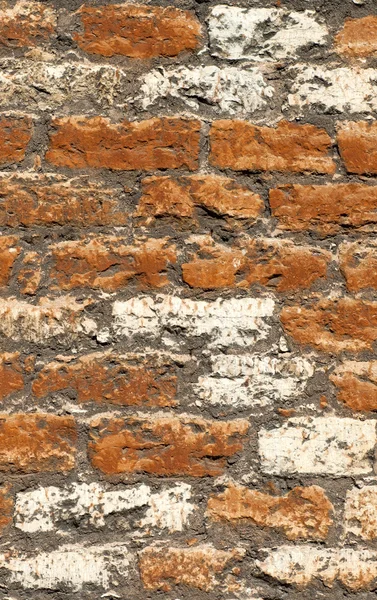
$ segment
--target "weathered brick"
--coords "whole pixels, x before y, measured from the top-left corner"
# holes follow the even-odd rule
[[[235,120],[221,120],[213,122],[210,133],[211,152],[210,160],[213,165],[220,168],[227,168],[243,171],[258,171],[262,170],[273,171],[331,173],[335,172],[335,164],[329,154],[331,140],[327,132],[312,125],[304,125],[281,121],[274,127],[262,127],[254,125],[247,121]]]
[[[227,458],[242,450],[249,425],[247,420],[241,419],[230,421],[209,421],[199,417],[187,415],[176,416],[169,414],[160,414],[152,416],[105,419],[100,417],[92,422],[91,436],[92,440],[89,444],[89,453],[93,466],[106,474],[143,472],[164,476],[183,475],[196,477],[217,476],[224,472]]]
[[[163,287],[169,283],[166,272],[169,266],[176,262],[176,255],[175,246],[169,243],[169,239],[151,239],[144,241],[138,240],[132,245],[126,245],[121,237],[97,235],[80,240],[61,242],[50,247],[53,260],[53,264],[50,274],[51,280],[56,282],[55,287],[64,290],[87,287],[112,292],[123,288],[132,280],[138,281],[139,286],[145,288],[149,287],[156,288]]]
[[[351,57],[364,57],[376,55],[377,50],[377,17],[374,15],[369,15],[365,17],[357,19],[346,19],[344,26],[335,37],[336,49],[338,53]]]
[[[75,483],[62,487],[48,486],[17,493],[14,514],[14,523],[17,528],[29,534],[48,531],[60,534],[66,533],[67,529],[74,531],[80,530],[87,531],[88,526],[98,529],[105,526],[114,516],[127,515],[127,524],[137,530],[150,531],[151,527],[170,532],[181,531],[187,528],[188,520],[196,506],[190,502],[191,494],[191,486],[185,483],[178,483],[173,486],[162,485],[157,491],[143,484],[135,486],[112,489],[100,483],[94,482],[89,484],[85,483]]]
[[[31,138],[32,130],[32,122],[30,117],[9,116],[2,114],[4,115],[0,115],[0,164],[4,164],[20,162],[24,159],[27,146]]]
[[[109,119],[100,116],[88,118],[82,117],[67,117],[54,119],[52,123],[56,131],[50,135],[50,145],[45,158],[54,165],[75,168],[105,168],[115,170],[138,170],[171,169],[185,167],[190,170],[195,170],[198,165],[200,126],[200,121],[176,117],[155,118],[144,121],[112,124]]]
[[[76,452],[75,447],[77,434],[74,418],[69,416],[58,416],[50,414],[1,414],[0,419],[0,471],[15,473],[64,472],[74,469]]]
[[[364,174],[377,174],[377,153],[376,149],[377,137],[377,122],[359,121],[361,122],[343,122],[338,125],[337,141],[341,157],[343,159],[346,168],[349,173]]]
[[[32,386],[33,392],[39,399],[55,392],[63,392],[67,390],[73,390],[79,403],[93,402],[114,404],[124,406],[173,406],[177,403],[176,396],[177,381],[176,370],[172,360],[159,354],[140,355],[136,354],[130,354],[120,355],[113,352],[100,352],[76,357],[72,356],[62,357],[55,361],[45,365],[37,375]]]
[[[22,267],[18,273],[17,280],[20,286],[20,291],[22,294],[33,295],[36,293],[39,287],[43,276],[42,267],[43,257],[36,252],[30,251],[32,252],[26,252],[22,261]]]
[[[19,353],[2,353],[0,356],[0,400],[2,400],[14,392],[17,391],[23,390],[24,386],[24,382],[23,369]]]
[[[345,242],[339,246],[339,258],[340,268],[346,280],[347,289],[352,292],[358,292],[364,289],[370,288],[377,289],[377,245],[372,242],[367,243],[359,241],[350,243]]]
[[[12,549],[0,554],[0,567],[2,571],[4,584],[8,585],[16,583],[22,589],[32,589],[51,590],[59,592],[63,586],[67,592],[79,592],[84,588],[99,588],[103,590],[113,589],[115,585],[119,585],[120,580],[124,583],[128,576],[128,569],[132,556],[124,543],[111,543],[100,545],[81,544],[61,545],[58,549],[43,551],[34,549],[28,552]]]
[[[1,11],[0,22],[0,46],[4,46],[10,48],[34,46],[49,39],[54,32],[56,23],[55,15],[52,8],[44,4],[39,2],[21,0],[12,8],[6,8]]]
[[[58,176],[33,175],[21,176],[6,174],[0,177],[0,226],[17,227],[22,226],[26,227],[39,226],[69,225],[82,227],[111,225],[118,226],[125,225],[128,216],[118,200],[120,194],[118,190],[85,183],[81,185]]]
[[[21,251],[21,247],[17,245],[19,241],[17,237],[13,236],[0,236],[0,287],[5,287],[9,282],[11,275],[13,266],[15,262]]]
[[[335,371],[330,375],[330,379],[338,389],[337,396],[338,400],[345,403],[350,409],[358,411],[377,411],[377,361],[361,362],[349,361],[345,361],[335,369]]]
[[[314,364],[305,358],[295,357],[284,359],[268,355],[258,356],[251,354],[216,354],[211,356],[212,372],[208,375],[199,376],[195,390],[205,405],[211,405],[227,407],[231,410],[259,406],[266,406],[303,394],[309,379],[314,375]]]
[[[245,522],[260,526],[282,530],[288,539],[325,539],[333,522],[331,516],[333,507],[322,488],[317,486],[303,487],[296,487],[284,496],[274,496],[238,485],[229,485],[224,492],[210,497],[207,506],[207,512],[213,521],[229,521],[235,524]]]
[[[199,251],[193,255],[191,261],[182,265],[183,280],[191,287],[198,287],[208,289],[213,289],[225,287],[233,287],[248,288],[255,284],[272,287],[281,293],[309,287],[317,280],[326,276],[328,264],[330,260],[330,254],[320,249],[308,246],[299,246],[290,241],[261,238],[256,239],[250,238],[239,239],[234,246],[216,244],[211,236],[195,236],[190,240],[199,246]]]
[[[300,586],[306,586],[313,582],[320,580],[327,588],[331,588],[335,583],[339,583],[347,589],[353,591],[373,589],[372,585],[377,577],[377,554],[374,550],[346,548],[316,548],[312,546],[285,546],[275,549],[269,549],[267,558],[263,561],[256,561],[262,572],[280,581]]]
[[[173,585],[183,585],[208,592],[218,587],[221,583],[217,576],[223,573],[229,563],[241,561],[245,552],[240,549],[220,550],[208,545],[202,545],[193,548],[161,547],[147,547],[139,555],[139,567],[143,584],[146,589],[170,591]]]
[[[150,218],[163,217],[192,218],[196,223],[198,216],[197,208],[201,208],[220,217],[243,219],[247,219],[254,222],[264,209],[264,204],[260,196],[230,178],[213,175],[194,175],[175,179],[168,177],[151,177],[143,180],[143,194],[139,202],[137,215]]]
[[[164,334],[168,336],[168,344],[172,342],[174,333],[176,347],[191,343],[192,338],[199,338],[206,335],[206,343],[210,348],[217,347],[245,347],[267,337],[275,304],[273,298],[269,297],[249,298],[219,298],[215,301],[193,300],[170,295],[161,295],[157,297],[135,297],[125,301],[116,301],[113,305],[113,325],[117,336],[130,338],[136,336],[141,336],[147,339],[160,339],[162,344],[166,344]]]
[[[372,473],[371,455],[376,443],[376,422],[372,420],[360,421],[356,419],[332,417],[313,418],[297,417],[291,418],[280,427],[271,430],[261,429],[259,436],[259,450],[262,470],[266,473],[280,475],[296,473],[303,474],[320,474],[338,477]]]
[[[13,518],[14,500],[11,494],[11,488],[10,483],[0,487],[0,535],[12,522]]]
[[[323,352],[338,353],[345,351],[356,353],[372,348],[377,336],[377,303],[345,297],[337,300],[322,299],[308,307],[299,305],[293,306],[286,306],[281,313],[281,321],[285,330],[297,343],[311,346]]]
[[[111,5],[97,7],[85,5],[81,7],[80,12],[82,24],[84,29],[83,33],[74,35],[74,39],[83,50],[90,53],[108,57],[119,55],[142,59],[150,58],[158,56],[175,56],[185,50],[194,50],[200,46],[201,27],[193,12],[182,10],[172,7],[165,7],[138,5],[115,5]]]
[[[315,44],[316,46],[324,44],[327,36],[327,29],[315,19],[316,13],[308,10],[299,12],[286,10],[276,7],[255,7],[247,8],[235,6],[219,5],[213,7],[210,12],[208,23],[211,54],[218,57],[233,60],[241,59],[271,61],[285,60],[295,57],[298,52]]]
[[[377,186],[371,186],[354,183],[347,184],[307,185],[293,184],[283,185],[270,191],[269,197],[272,216],[278,219],[279,229],[295,231],[313,231],[323,236],[334,234],[352,229],[364,231],[377,231]]]
[[[377,538],[377,485],[366,486],[359,488],[355,487],[347,491],[344,509],[344,528],[346,533],[351,533],[365,540],[372,540]]]
[[[52,338],[62,341],[71,341],[81,333],[88,334],[96,332],[96,323],[84,314],[85,307],[91,304],[89,298],[78,302],[75,298],[68,296],[61,296],[54,299],[42,297],[37,305],[13,298],[0,299],[0,333],[16,342],[21,340],[44,344]]]

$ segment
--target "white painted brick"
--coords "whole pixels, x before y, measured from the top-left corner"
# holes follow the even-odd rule
[[[283,360],[269,356],[259,357],[247,355],[220,355],[212,358],[212,375],[200,377],[196,389],[200,397],[208,404],[221,405],[230,405],[238,407],[257,406],[263,406],[271,404],[275,401],[281,401],[293,396],[301,394],[305,388],[308,378],[313,377],[314,367],[308,360],[297,358]]]
[[[76,519],[86,519],[88,525],[96,527],[103,527],[106,522],[106,517],[111,514],[122,514],[140,507],[145,507],[145,515],[140,521],[131,523],[136,527],[156,527],[172,531],[182,531],[195,507],[189,502],[191,495],[191,486],[184,482],[155,493],[147,485],[108,491],[104,485],[97,483],[86,484],[75,483],[64,488],[51,486],[17,494],[15,508],[14,525],[26,533],[33,533],[47,531],[57,531],[61,522],[74,524]]]
[[[270,430],[262,429],[259,436],[259,447],[262,470],[267,473],[276,474],[293,473],[324,474],[336,476],[349,476],[369,473],[373,470],[370,455],[374,449],[376,442],[376,422],[371,420],[364,421],[348,418],[326,417],[311,418],[297,417],[289,419],[282,427]]]
[[[259,568],[266,574],[283,582],[303,586],[307,585],[314,580],[320,580],[327,586],[332,586],[334,582],[338,581],[351,590],[357,590],[365,588],[377,577],[377,552],[366,549],[338,548],[318,548],[308,545],[299,546],[283,546],[277,549],[270,550],[267,558],[263,561],[256,561]]]
[[[218,299],[214,301],[199,301],[171,296],[160,296],[156,298],[145,297],[115,302],[113,306],[114,328],[117,335],[129,337],[136,335],[141,335],[155,338],[167,333],[167,329],[177,328],[179,331],[176,335],[170,334],[161,340],[171,345],[179,346],[186,337],[208,335],[210,339],[209,347],[247,346],[267,337],[270,327],[267,319],[273,315],[274,303],[273,298]]]
[[[200,108],[200,101],[204,101],[215,107],[219,111],[235,114],[251,113],[265,107],[268,99],[274,96],[275,92],[274,88],[267,83],[262,71],[259,67],[244,69],[234,67],[201,66],[199,67],[180,67],[172,69],[165,69],[161,68],[153,70],[142,78],[141,91],[137,104],[145,110],[161,98],[178,98],[182,100],[191,108],[196,109]]]
[[[120,101],[125,104],[126,79],[122,71],[109,65],[94,65],[82,63],[58,63],[27,60],[1,59],[0,64],[0,106],[14,107],[27,105],[42,110],[54,109],[62,106],[66,108],[68,104],[74,105],[78,103],[93,103],[100,106],[109,107]]]
[[[41,589],[56,590],[62,585],[66,586],[72,591],[79,591],[86,583],[100,588],[107,589],[119,581],[119,576],[127,577],[131,556],[124,544],[107,544],[87,547],[76,545],[61,546],[58,550],[30,554],[13,552],[7,552],[0,555],[0,568],[8,572],[9,583],[17,583],[27,589]]]
[[[344,525],[346,533],[352,533],[365,539],[369,540],[377,538],[377,485],[372,485],[360,488],[354,488],[347,492],[344,513]]]
[[[315,13],[311,11],[296,12],[275,8],[246,8],[218,5],[213,8],[208,19],[208,29],[210,41],[210,51],[212,55],[232,60],[245,59],[269,61],[289,58],[296,55],[298,51],[306,46],[325,43],[328,32],[325,26],[318,23],[314,17]]]
[[[322,66],[311,66],[301,65],[293,83],[288,98],[288,104],[293,107],[298,107],[302,109],[317,107],[321,112],[335,110],[341,112],[369,112],[377,109],[377,69],[369,69],[343,67],[330,69]]]
[[[15,341],[23,340],[42,343],[52,338],[61,338],[68,339],[75,338],[80,333],[91,334],[96,331],[96,322],[84,315],[84,308],[90,301],[78,302],[75,298],[68,296],[61,296],[55,299],[42,298],[37,306],[28,302],[12,298],[0,299],[0,333]]]

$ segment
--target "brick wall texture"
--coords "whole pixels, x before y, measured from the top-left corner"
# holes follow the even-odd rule
[[[376,600],[377,580],[377,8],[375,0],[133,0],[116,3],[107,0],[0,0],[0,600]]]

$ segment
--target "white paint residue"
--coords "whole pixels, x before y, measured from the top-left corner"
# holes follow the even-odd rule
[[[135,335],[154,337],[162,336],[167,330],[176,336],[180,344],[185,336],[195,336],[208,335],[211,340],[208,347],[247,346],[267,337],[270,326],[265,320],[273,315],[274,303],[272,298],[219,299],[215,301],[198,301],[171,296],[161,296],[157,298],[145,297],[132,299],[124,302],[120,301],[115,302],[113,306],[114,327],[117,335],[131,337]]]
[[[143,77],[140,95],[137,99],[137,103],[145,110],[161,98],[178,98],[182,100],[190,107],[194,109],[200,109],[200,101],[204,101],[219,110],[233,114],[238,113],[248,113],[256,111],[266,106],[266,100],[274,96],[275,92],[274,88],[267,83],[260,68],[239,69],[234,67],[200,66],[202,67],[180,67],[172,69],[155,69]]]
[[[262,470],[267,473],[275,474],[294,473],[320,474],[338,476],[349,476],[369,473],[373,470],[370,457],[376,443],[376,422],[371,420],[361,421],[349,418],[328,417],[308,418],[290,418],[283,426],[270,430],[261,429],[259,436],[259,447]]]
[[[296,12],[275,8],[246,8],[218,5],[213,8],[208,19],[208,27],[210,42],[210,50],[212,55],[231,60],[246,59],[259,60],[278,60],[288,58],[296,55],[298,51],[306,46],[325,44],[328,29],[315,20],[313,11]]]
[[[344,510],[344,525],[345,531],[361,537],[366,540],[377,539],[377,485],[370,486],[364,486],[360,489],[355,487],[347,492]]]
[[[182,482],[160,492],[153,493],[149,486],[143,485],[136,487],[107,491],[103,485],[98,483],[84,484],[75,483],[65,488],[51,486],[17,494],[15,508],[14,522],[16,527],[27,533],[58,530],[60,522],[73,523],[79,518],[87,518],[88,523],[96,527],[103,527],[106,523],[106,516],[113,514],[120,514],[139,507],[145,507],[146,511],[144,518],[136,525],[140,527],[152,526],[173,531],[182,531],[190,515],[195,508],[189,501],[191,497],[191,486]]]

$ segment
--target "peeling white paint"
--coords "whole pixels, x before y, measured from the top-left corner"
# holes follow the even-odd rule
[[[241,69],[234,67],[203,66],[197,67],[182,67],[168,69],[158,68],[145,75],[141,81],[141,92],[137,100],[138,105],[145,110],[161,98],[178,98],[182,100],[192,109],[199,109],[201,100],[221,111],[234,114],[251,113],[265,107],[268,99],[273,97],[275,93],[274,88],[268,84],[260,68]]]
[[[299,65],[294,68],[299,70],[291,87],[291,92],[288,96],[288,104],[293,107],[306,108],[319,108],[321,112],[335,110],[339,112],[369,112],[377,109],[377,70],[369,68],[365,69],[354,67],[328,68],[320,66],[313,66]]]
[[[327,586],[331,586],[337,580],[350,589],[357,590],[369,585],[377,576],[377,552],[366,549],[338,548],[317,548],[309,545],[293,546],[286,545],[273,550],[265,549],[268,553],[266,560],[256,562],[260,569],[266,574],[279,580],[290,584],[307,585],[314,579],[319,579]]]
[[[175,328],[177,343],[181,344],[185,337],[208,335],[210,339],[209,347],[247,346],[267,337],[270,326],[265,320],[272,316],[274,308],[274,300],[270,298],[218,299],[214,301],[199,301],[171,296],[160,296],[156,298],[148,297],[133,298],[127,301],[116,301],[113,306],[114,328],[117,335],[131,337],[137,335],[157,338],[167,331],[172,332]]]
[[[117,583],[119,576],[127,577],[131,556],[124,544],[107,544],[87,547],[71,545],[63,546],[57,550],[32,554],[9,552],[0,555],[0,567],[8,571],[10,583],[20,583],[24,589],[43,589],[56,590],[63,584],[73,591],[79,591],[86,583],[105,589]]]
[[[298,12],[275,8],[246,8],[218,5],[211,10],[208,20],[208,30],[210,42],[210,51],[212,55],[230,60],[247,59],[259,61],[268,61],[285,59],[295,56],[299,50],[307,46],[320,45],[325,43],[328,32],[327,28],[316,21],[314,11],[308,11]]]
[[[191,495],[191,486],[185,483],[180,483],[159,492],[154,493],[149,486],[143,485],[115,490],[108,490],[101,484],[95,482],[90,484],[78,483],[62,488],[51,486],[20,493],[16,496],[14,523],[16,527],[27,533],[33,533],[47,531],[58,531],[62,522],[74,524],[75,520],[86,518],[88,524],[97,527],[105,527],[107,515],[125,513],[139,507],[146,507],[145,517],[132,525],[136,527],[156,527],[172,531],[182,531],[195,507],[190,501]]]
[[[231,405],[236,407],[263,406],[301,394],[305,387],[308,379],[314,375],[314,367],[308,360],[297,358],[289,360],[284,360],[268,356],[262,357],[247,355],[236,356],[232,355],[220,355],[212,358],[212,374],[208,376],[203,376],[199,378],[196,390],[201,398],[208,404],[221,405]]]
[[[270,430],[262,429],[259,434],[259,448],[262,470],[267,473],[276,474],[293,473],[320,474],[336,476],[349,476],[369,473],[373,470],[370,457],[376,443],[376,422],[372,420],[361,421],[349,418],[327,417],[310,418],[296,417],[288,420],[283,426]]]
[[[351,533],[366,540],[377,539],[377,485],[370,486],[364,486],[360,489],[355,487],[347,492],[344,509],[344,528],[347,533]]]

